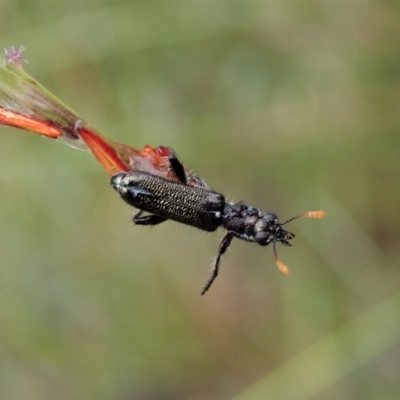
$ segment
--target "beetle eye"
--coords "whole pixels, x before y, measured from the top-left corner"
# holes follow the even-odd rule
[[[254,236],[254,240],[261,245],[267,245],[270,241],[270,233],[266,232],[259,232]]]
[[[264,214],[263,218],[267,223],[268,224],[277,223],[278,219],[277,219],[276,215],[275,215],[271,213],[267,213],[265,214]]]

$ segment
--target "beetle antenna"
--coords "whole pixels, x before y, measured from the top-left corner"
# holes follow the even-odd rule
[[[276,241],[274,241],[273,244],[273,250],[276,264],[279,270],[286,275],[289,274],[289,270],[287,266],[281,261],[277,253],[276,246]]]
[[[320,210],[322,211],[311,211],[299,214],[287,220],[281,224],[279,225],[282,226],[296,219],[303,218],[303,217],[314,218],[321,218],[325,216],[326,215],[325,211]],[[275,259],[275,262],[278,268],[281,272],[285,274],[289,274],[289,269],[280,259],[277,253],[276,246],[276,241],[274,241],[273,244],[273,251]]]
[[[296,219],[303,218],[303,217],[314,218],[321,218],[325,216],[326,215],[325,211],[319,210],[321,211],[311,211],[299,214],[289,219],[280,225],[282,226]]]

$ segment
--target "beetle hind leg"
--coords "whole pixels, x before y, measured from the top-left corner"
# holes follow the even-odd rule
[[[173,172],[180,182],[186,184],[187,182],[187,178],[185,170],[182,164],[177,157],[175,153],[171,148],[170,150],[170,154],[168,157],[169,167],[171,170]]]

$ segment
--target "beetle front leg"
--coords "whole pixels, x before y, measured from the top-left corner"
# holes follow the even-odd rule
[[[220,244],[218,253],[214,266],[212,274],[208,281],[204,287],[200,295],[204,295],[208,290],[218,275],[220,258],[225,253],[231,242],[234,236],[230,233],[228,233],[222,240]]]

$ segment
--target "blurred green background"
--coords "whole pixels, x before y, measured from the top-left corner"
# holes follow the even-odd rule
[[[94,399],[139,400],[178,399],[394,400],[400,393],[400,216],[398,210],[400,195],[400,3],[396,2],[253,2],[193,1],[129,2],[61,1],[37,2],[1,1],[0,6],[0,47],[25,45],[26,70],[106,135],[137,147],[163,144],[173,147],[183,162],[230,199],[247,203],[278,214],[282,220],[307,210],[324,209],[328,213],[324,220],[298,220],[289,226],[297,236],[291,249],[278,246],[280,257],[292,270],[287,278],[276,269],[271,249],[235,240],[222,260],[220,276],[205,297],[200,296],[223,232],[207,234],[171,222],[152,229],[132,225],[133,212],[110,188],[107,175],[90,155],[20,131],[0,126],[0,400]]]

